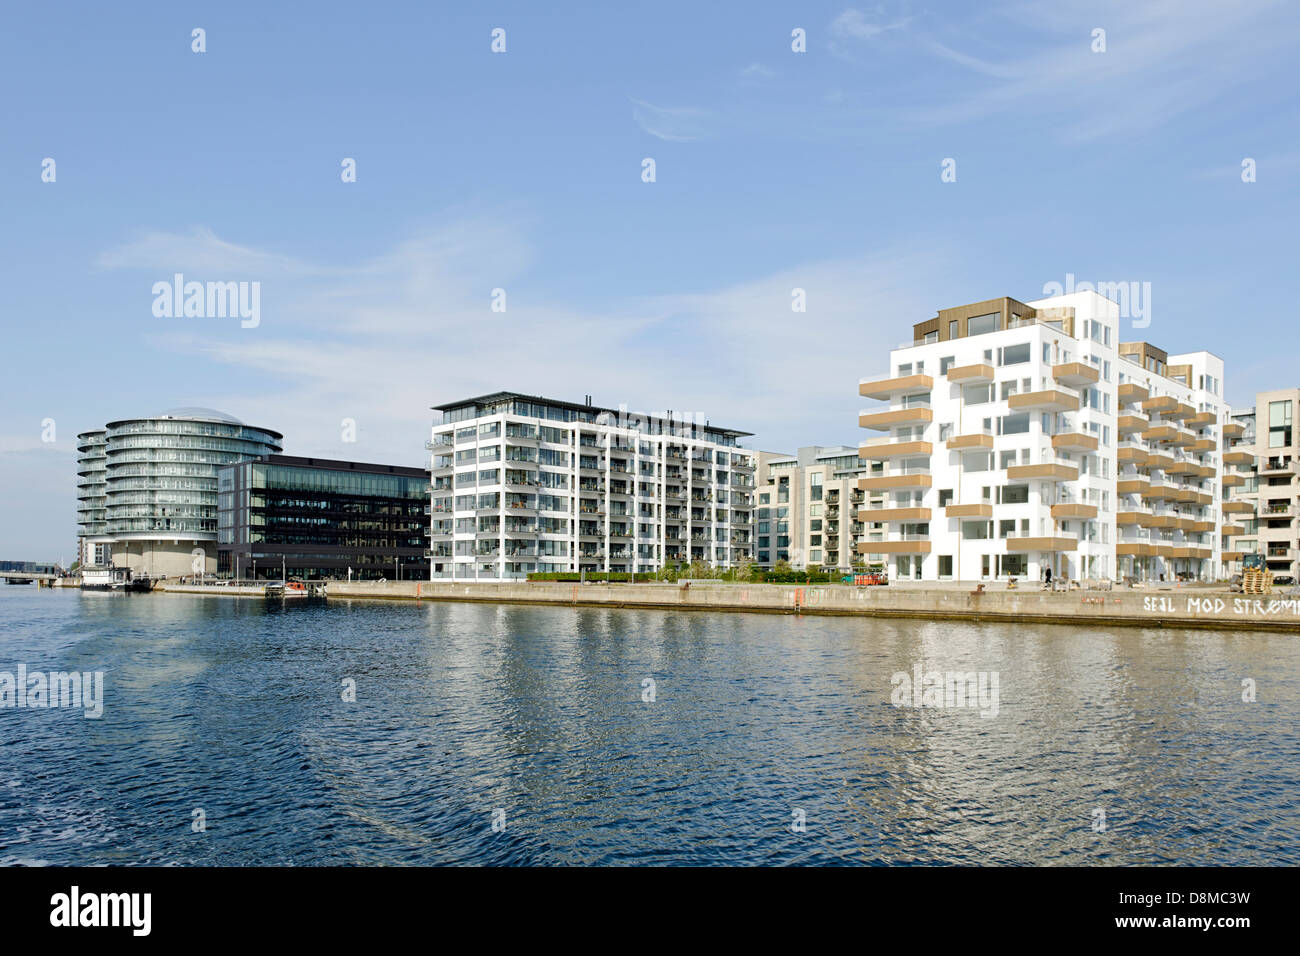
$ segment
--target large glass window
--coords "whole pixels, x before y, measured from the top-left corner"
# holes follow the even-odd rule
[[[971,336],[989,333],[997,331],[998,322],[1000,317],[1000,313],[991,313],[983,315],[972,317],[967,320],[967,334]]]

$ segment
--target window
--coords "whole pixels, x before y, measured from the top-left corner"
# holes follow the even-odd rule
[[[1018,484],[1014,485],[1006,485],[999,489],[1000,493],[999,500],[1000,504],[1026,504],[1029,500],[1029,486],[1026,484]]]
[[[946,507],[947,505],[951,504],[953,497],[953,489],[940,489],[938,497],[938,504],[940,508]]]
[[[999,422],[1000,434],[1007,435],[1028,433],[1030,429],[1030,413],[1019,413],[1000,417]]]
[[[997,330],[1000,313],[990,313],[984,315],[972,317],[967,320],[967,335],[972,336],[990,333]]]
[[[988,383],[975,384],[968,385],[963,388],[963,400],[966,405],[975,405],[987,403],[992,400],[992,386]]]
[[[938,574],[940,578],[951,578],[953,575],[953,556],[949,555],[938,555]]]
[[[1292,442],[1292,403],[1289,401],[1269,402],[1269,447],[1273,448],[1290,446]]]
[[[953,365],[955,361],[955,356],[947,356],[945,357],[941,357],[939,370],[941,375],[945,374]]]
[[[958,330],[959,324],[957,320],[950,320],[949,325],[949,339],[955,339],[959,337],[959,334]]]
[[[1030,361],[1031,355],[1031,348],[1029,342],[1017,345],[1007,346],[999,350],[999,365],[1005,366],[1026,363]]]

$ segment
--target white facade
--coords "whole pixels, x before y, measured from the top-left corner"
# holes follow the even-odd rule
[[[752,561],[753,454],[735,443],[748,433],[511,393],[500,393],[438,407],[445,420],[432,428],[430,559],[432,579],[497,580],[522,578],[533,572],[651,572],[667,564],[701,561],[727,569]]]
[[[1229,413],[1222,399],[1223,361],[1205,351],[1168,357],[1144,343],[1120,345],[1121,323],[1117,304],[1093,292],[1081,292],[1025,303],[1002,299],[940,312],[938,319],[916,326],[918,344],[891,352],[888,378],[860,382],[860,394],[889,404],[861,412],[860,425],[888,435],[887,445],[863,444],[861,457],[885,462],[885,474],[858,483],[867,493],[885,492],[884,502],[858,512],[867,529],[857,548],[871,559],[885,561],[893,578],[927,580],[1040,579],[1048,567],[1057,578],[1215,578],[1220,572],[1220,425]]]

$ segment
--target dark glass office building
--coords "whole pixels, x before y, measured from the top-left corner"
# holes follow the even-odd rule
[[[218,574],[235,578],[279,579],[282,573],[305,579],[330,579],[351,580],[427,580],[429,576],[426,535],[429,527],[430,471],[418,468],[277,455],[269,455],[223,467],[218,474]]]

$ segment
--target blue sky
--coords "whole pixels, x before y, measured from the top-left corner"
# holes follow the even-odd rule
[[[111,419],[207,404],[286,433],[286,452],[419,464],[434,404],[505,387],[638,409],[691,411],[753,433],[763,449],[858,441],[856,380],[885,370],[886,351],[939,308],[1004,294],[1030,300],[1071,272],[1082,280],[1151,282],[1152,325],[1132,334],[1174,352],[1208,348],[1226,358],[1228,400],[1248,404],[1255,389],[1300,385],[1289,329],[1300,152],[1296,82],[1300,8],[1280,2],[991,3],[460,4],[155,3],[11,6],[0,34],[0,265],[5,407],[0,423],[0,558],[50,560],[71,554],[75,533],[74,435]],[[197,281],[260,281],[261,321],[155,318],[151,286],[178,271]],[[790,312],[793,287],[807,290],[808,312]],[[340,182],[342,158],[357,160],[357,182]],[[507,312],[490,311],[492,289],[506,289]],[[341,419],[357,421],[357,442],[342,443]],[[956,159],[957,182],[940,182],[941,162]],[[192,28],[206,30],[206,53],[191,52]],[[495,27],[506,29],[506,53],[490,52]],[[656,182],[641,182],[642,158],[656,160]],[[807,52],[791,51],[793,28],[806,30]],[[1245,157],[1257,161],[1257,182],[1241,182]],[[43,158],[56,160],[56,182],[41,182]],[[1106,52],[1092,52],[1094,29],[1105,29]],[[56,421],[55,442],[41,441],[45,418]]]

